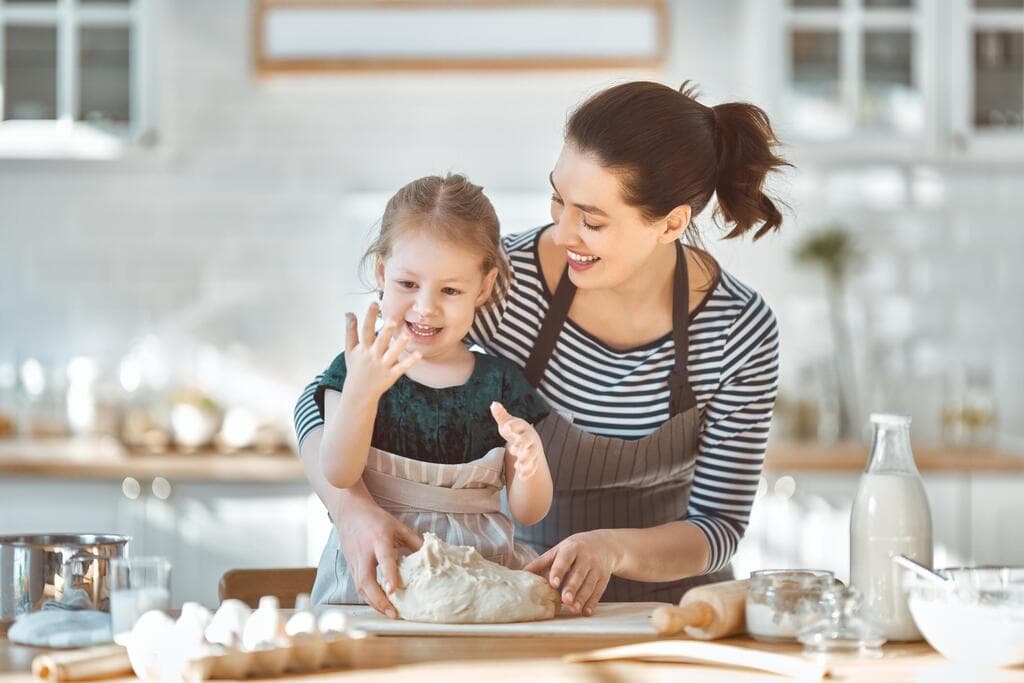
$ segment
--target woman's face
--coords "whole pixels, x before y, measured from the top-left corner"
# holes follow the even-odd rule
[[[567,142],[550,176],[553,191],[551,199],[552,237],[556,245],[565,248],[571,281],[580,289],[611,289],[622,286],[642,268],[659,244],[664,244],[664,220],[653,222],[646,221],[637,208],[627,205],[622,198],[619,176],[601,165],[594,156],[580,151],[571,142]]]
[[[476,309],[489,298],[497,273],[496,269],[486,276],[481,271],[481,257],[473,251],[452,243],[438,240],[416,229],[400,230],[387,258],[378,262],[376,276],[382,294],[381,309],[384,320],[393,319],[404,324],[405,332],[411,338],[408,351],[420,351],[424,359],[440,359],[458,348],[472,325]]]

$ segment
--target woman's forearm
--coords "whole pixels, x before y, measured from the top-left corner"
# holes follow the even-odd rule
[[[322,442],[319,451],[319,461],[322,474],[329,484],[342,489],[355,486],[361,479],[371,443],[378,402],[354,391],[346,390],[339,392],[328,390],[325,394],[324,406],[325,424]]]
[[[705,571],[710,557],[710,548],[705,534],[697,527],[685,521],[676,521],[650,528],[608,529],[602,530],[620,552],[614,574],[623,578],[646,582],[669,581],[701,574]]]

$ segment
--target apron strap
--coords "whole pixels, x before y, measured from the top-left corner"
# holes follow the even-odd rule
[[[397,477],[375,470],[365,469],[362,478],[372,496],[380,502],[385,509],[407,511],[430,511],[446,513],[493,513],[501,510],[501,491],[493,487],[457,489],[430,485]]]
[[[697,401],[688,377],[689,325],[689,284],[687,258],[681,241],[675,240],[677,257],[673,293],[673,336],[675,360],[668,379],[670,390],[670,414],[674,416],[683,412],[696,405]]]
[[[539,387],[549,361],[552,355],[562,328],[567,317],[576,289],[569,276],[567,265],[560,279],[546,315],[542,323],[537,339],[524,370],[525,377],[534,388]]]
[[[689,308],[689,286],[687,261],[682,243],[678,239],[675,243],[677,256],[673,290],[673,336],[675,360],[668,379],[670,391],[670,414],[674,416],[696,405],[696,397],[688,380]],[[525,376],[533,387],[539,388],[543,376],[569,312],[576,289],[569,276],[568,264],[561,276],[540,329],[538,336],[524,369]]]

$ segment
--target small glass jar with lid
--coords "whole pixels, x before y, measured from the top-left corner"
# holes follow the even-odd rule
[[[778,569],[751,572],[751,580],[746,603],[746,615],[747,631],[754,639],[769,642],[795,642],[798,632],[804,627],[821,619],[824,614],[824,595],[835,583],[834,575],[830,571],[802,569]]]

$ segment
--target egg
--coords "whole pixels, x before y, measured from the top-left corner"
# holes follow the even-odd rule
[[[258,609],[250,614],[245,624],[242,637],[243,648],[250,651],[274,648],[287,645],[290,641],[286,634],[284,620],[279,611],[279,600],[274,596],[264,596],[260,599]]]
[[[333,607],[328,609],[319,617],[318,626],[320,632],[326,635],[341,635],[346,633],[349,628],[349,621],[345,612],[338,608]]]
[[[310,596],[306,593],[297,595],[295,604],[296,612],[285,624],[285,631],[292,641],[292,655],[288,669],[294,671],[314,671],[320,668],[326,655],[327,643],[321,634],[317,625],[316,617],[312,612]]]
[[[127,646],[127,653],[133,670],[140,679],[151,681],[160,680],[163,668],[163,660],[166,656],[166,644],[170,641],[175,622],[160,610],[151,610],[141,615],[133,627]]]
[[[223,602],[214,614],[209,624],[205,629],[206,640],[214,644],[218,644],[230,649],[241,649],[244,630],[252,610],[242,601],[234,599],[228,599]]]

